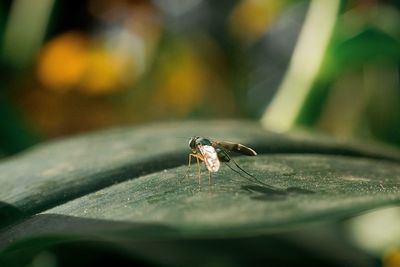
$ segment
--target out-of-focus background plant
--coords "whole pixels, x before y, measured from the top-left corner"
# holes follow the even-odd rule
[[[400,2],[396,0],[352,0],[276,1],[254,0],[226,1],[194,0],[92,0],[78,1],[56,0],[3,0],[0,4],[0,150],[3,155],[15,153],[46,139],[107,127],[138,124],[151,121],[200,118],[244,118],[261,119],[263,125],[273,130],[284,131],[300,127],[324,132],[339,138],[373,139],[400,146],[400,97],[399,74],[400,52]]]
[[[0,158],[12,155],[45,140],[108,127],[134,125],[157,121],[195,119],[240,118],[259,120],[264,127],[279,132],[304,130],[322,133],[341,139],[377,141],[400,147],[400,0],[154,0],[0,0]],[[398,209],[362,216],[349,223],[349,236],[358,247],[381,259],[385,267],[399,266],[400,252],[398,245]]]

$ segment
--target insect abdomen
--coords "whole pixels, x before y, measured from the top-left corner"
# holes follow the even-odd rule
[[[230,161],[230,157],[224,150],[220,148],[216,148],[216,150],[219,160],[223,162],[228,162]]]

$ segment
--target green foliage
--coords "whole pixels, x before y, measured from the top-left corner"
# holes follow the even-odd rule
[[[349,35],[340,34],[345,28],[350,26],[340,22],[338,28],[325,56],[324,65],[319,75],[311,88],[310,93],[297,119],[298,124],[311,126],[317,123],[323,109],[326,108],[326,100],[329,94],[337,88],[333,88],[334,83],[344,74],[354,71],[362,71],[363,67],[374,65],[382,66],[385,65],[398,65],[400,62],[400,40],[398,36],[394,36],[378,28],[367,26]],[[337,107],[340,107],[340,103],[337,103]],[[347,89],[352,91],[352,88]]]
[[[347,243],[337,222],[367,210],[400,203],[399,168],[400,153],[396,150],[364,144],[338,143],[318,136],[280,135],[264,131],[255,123],[240,121],[211,121],[152,125],[134,129],[120,129],[90,134],[39,146],[24,154],[4,162],[0,166],[0,198],[3,203],[0,207],[0,214],[3,223],[0,229],[0,266],[11,266],[84,266],[109,261],[119,265],[138,263],[147,266],[201,265],[236,266],[269,262],[291,263],[298,261],[314,266],[328,265],[341,266],[340,258],[352,261],[359,257],[374,262],[371,257],[356,250]],[[255,148],[261,154],[256,157],[235,157],[236,162],[264,183],[252,182],[224,166],[213,177],[209,186],[204,166],[201,184],[197,182],[197,165],[191,168],[189,177],[185,177],[188,148],[187,141],[191,135],[202,135],[212,138],[237,141]],[[322,245],[332,252],[328,259],[317,248]],[[334,235],[322,238],[327,229]],[[334,249],[335,244],[343,247],[345,251]]]

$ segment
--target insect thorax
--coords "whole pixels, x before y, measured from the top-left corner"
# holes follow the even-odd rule
[[[210,140],[203,137],[198,137],[195,139],[196,145],[205,145],[212,146],[212,144]]]

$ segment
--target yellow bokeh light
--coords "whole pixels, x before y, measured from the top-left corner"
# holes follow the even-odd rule
[[[229,28],[232,35],[237,38],[245,42],[253,42],[260,38],[268,29],[269,26],[280,10],[282,5],[282,1],[249,0],[242,0],[236,5],[231,14],[229,22]]]
[[[88,64],[88,67],[80,85],[80,88],[83,92],[91,94],[99,94],[112,92],[121,89],[120,79],[120,75],[122,67],[118,63],[120,62],[104,49],[95,49],[90,52]]]
[[[92,95],[99,94],[106,94],[114,92],[123,88],[123,84],[122,80],[127,80],[126,76],[129,75],[129,81],[134,81],[137,77],[133,59],[124,57],[107,48],[103,47],[101,42],[98,43],[81,33],[70,32],[63,34],[48,42],[43,48],[38,61],[38,77],[41,83],[48,89],[59,92],[74,91]]]
[[[39,58],[38,67],[38,79],[47,87],[59,91],[69,90],[70,88],[75,86],[81,81],[83,76],[85,73],[88,66],[89,54],[89,40],[85,35],[74,32],[69,32],[57,37],[46,44],[42,50]]]
[[[207,71],[200,57],[189,48],[187,47],[181,47],[179,54],[173,61],[168,61],[163,68],[162,78],[160,79],[161,85],[160,91],[158,97],[159,101],[162,102],[168,106],[168,108],[179,114],[184,115],[191,111],[198,105],[202,103],[204,99],[204,90],[208,76]]]
[[[388,249],[390,250],[386,251],[383,257],[383,267],[400,267],[400,248],[395,248],[391,249]]]

